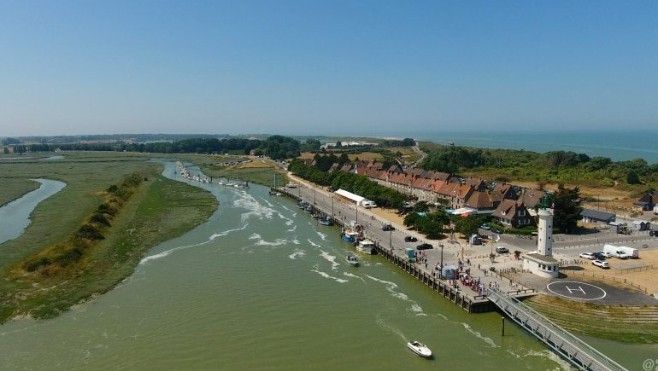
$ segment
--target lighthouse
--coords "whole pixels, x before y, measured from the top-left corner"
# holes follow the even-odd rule
[[[552,236],[553,226],[554,209],[547,207],[547,200],[544,196],[540,205],[538,212],[538,225],[537,248],[536,252],[527,253],[523,257],[523,269],[527,270],[536,275],[546,278],[556,278],[559,274],[559,264],[557,260],[552,257],[552,244],[553,240]]]
[[[543,208],[538,210],[538,230],[537,253],[540,255],[548,257],[552,257],[552,240],[553,218],[553,211],[554,210],[550,209]]]

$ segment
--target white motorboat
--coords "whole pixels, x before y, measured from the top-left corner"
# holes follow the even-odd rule
[[[420,342],[415,340],[414,340],[407,343],[407,347],[415,353],[420,356],[426,358],[431,358],[432,356],[432,352],[427,346]]]
[[[368,239],[363,239],[358,242],[357,249],[361,252],[368,254],[375,254],[376,252],[376,247],[374,242]]]
[[[355,267],[359,266],[359,260],[354,256],[350,254],[350,255],[347,256],[346,259],[349,264]]]

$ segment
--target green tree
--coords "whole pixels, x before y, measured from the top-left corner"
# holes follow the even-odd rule
[[[580,196],[578,187],[571,189],[566,188],[563,184],[559,184],[558,189],[553,198],[554,216],[553,224],[556,229],[563,233],[573,233],[576,231],[578,221],[582,219],[581,213],[583,209],[581,206],[582,201]]]
[[[634,171],[629,171],[627,174],[626,180],[628,184],[641,184],[641,181],[639,175]]]
[[[475,233],[477,233],[478,229],[481,224],[481,219],[476,217],[470,216],[464,217],[459,215],[454,221],[455,231],[461,234],[466,237],[470,236]]]

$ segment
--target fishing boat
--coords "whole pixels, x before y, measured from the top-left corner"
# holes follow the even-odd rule
[[[415,340],[414,340],[407,343],[407,347],[412,351],[418,355],[425,358],[431,358],[432,356],[432,352],[427,346],[420,342]]]
[[[355,267],[358,267],[360,263],[359,262],[357,258],[357,257],[354,256],[350,254],[351,255],[347,255],[346,260],[349,264]]]
[[[360,237],[360,233],[350,228],[347,228],[343,230],[342,236],[343,240],[344,240],[351,243],[356,243]]]
[[[359,241],[358,240],[357,248],[359,251],[367,254],[371,254],[372,255],[376,253],[376,247],[374,242],[368,239],[364,239]]]
[[[363,226],[353,221],[352,221],[348,227],[343,228],[342,235],[343,240],[355,244],[362,239],[363,235],[362,236],[363,230]]]

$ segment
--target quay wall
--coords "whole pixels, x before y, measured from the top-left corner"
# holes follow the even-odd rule
[[[427,286],[437,293],[440,294],[457,305],[464,310],[470,313],[480,313],[493,311],[497,310],[496,304],[490,302],[486,296],[470,296],[464,293],[454,286],[451,286],[448,282],[435,277],[411,262],[404,257],[399,256],[380,244],[379,242],[375,241],[376,250],[378,254]],[[291,190],[284,188],[279,188],[271,192],[278,192],[285,196],[297,200],[301,199]],[[316,207],[315,205],[310,205],[314,212],[320,213],[328,215],[327,211]],[[335,224],[344,228],[344,222],[338,219],[334,219]]]

